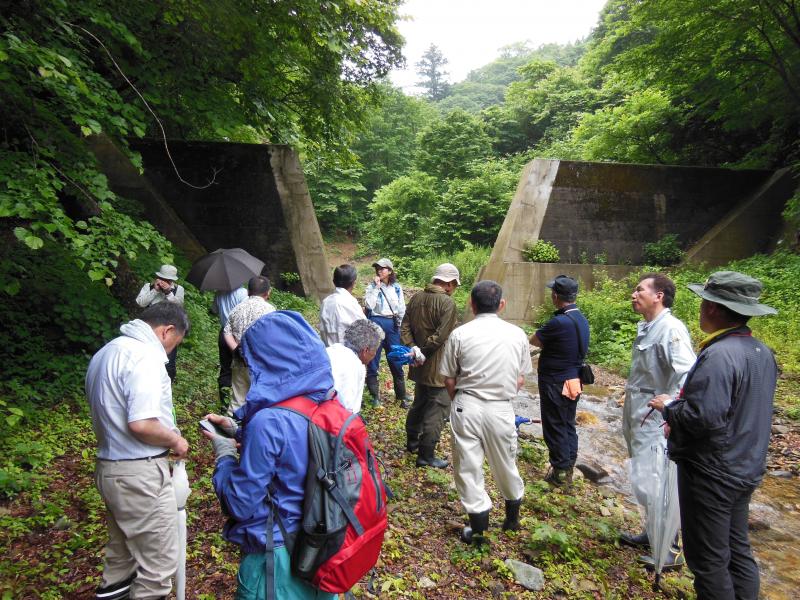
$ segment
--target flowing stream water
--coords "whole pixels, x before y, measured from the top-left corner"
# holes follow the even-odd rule
[[[796,477],[788,478],[772,476],[769,472],[752,498],[750,509],[750,538],[761,573],[761,598],[769,600],[795,600],[800,598],[800,480]],[[578,404],[579,461],[590,461],[603,467],[610,475],[600,483],[609,487],[620,496],[627,508],[636,512],[636,503],[631,491],[626,448],[622,432],[622,409],[616,401],[623,393],[620,387],[587,386]],[[540,418],[538,391],[535,384],[529,384],[514,403],[516,414],[536,419]],[[522,430],[541,438],[541,426],[536,424],[524,425]]]

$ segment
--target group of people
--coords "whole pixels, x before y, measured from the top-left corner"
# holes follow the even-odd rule
[[[692,284],[688,288],[702,299],[698,324],[706,336],[699,344],[700,354],[695,356],[687,327],[670,312],[677,292],[673,280],[661,273],[642,274],[631,295],[632,309],[642,317],[632,347],[632,361],[625,391],[623,432],[633,466],[655,450],[666,454],[677,466],[677,490],[667,492],[666,497],[678,497],[681,533],[676,538],[662,568],[675,569],[686,563],[694,575],[694,585],[699,599],[757,599],[760,575],[748,539],[749,500],[765,473],[778,368],[772,350],[753,337],[748,325],[749,318],[778,312],[761,302],[762,282],[739,272],[722,271],[712,274],[704,284]],[[556,310],[552,318],[530,338],[531,344],[542,348],[538,369],[543,436],[548,448],[551,467],[545,479],[553,485],[569,485],[576,460],[578,439],[575,423],[576,403],[582,390],[578,371],[588,351],[589,327],[577,305],[578,283],[564,274],[547,283]],[[655,504],[654,487],[646,483],[652,472],[639,479],[634,467],[631,486],[649,524],[648,507]],[[620,543],[642,549],[651,549],[647,526],[641,533],[622,533]],[[653,556],[645,555],[639,561],[647,566],[655,566]]]
[[[530,345],[542,348],[537,368],[543,431],[551,466],[544,479],[553,486],[569,488],[578,454],[576,406],[582,392],[580,369],[589,350],[590,326],[577,306],[578,282],[564,274],[547,283],[556,313],[528,339],[523,330],[499,318],[505,304],[501,285],[487,279],[474,285],[469,298],[472,319],[461,326],[453,294],[461,282],[458,268],[446,262],[436,268],[428,285],[406,302],[390,259],[374,262],[375,276],[366,289],[363,307],[352,294],[358,275],[353,265],[341,265],[333,271],[334,292],[321,303],[319,334],[297,313],[276,310],[269,302],[270,286],[267,277],[253,277],[245,290],[217,293],[213,308],[220,318],[220,388],[232,387],[226,414],[207,414],[216,431],[204,431],[217,456],[213,485],[228,518],[224,537],[243,548],[236,598],[265,598],[265,568],[272,568],[277,598],[327,598],[292,574],[285,546],[301,520],[308,455],[306,418],[285,410],[264,410],[297,395],[319,402],[336,399],[353,414],[360,413],[364,386],[373,405],[381,405],[378,372],[382,352],[386,352],[397,401],[407,410],[405,426],[407,451],[416,454],[417,467],[447,468],[450,464],[435,453],[445,422],[451,424],[454,483],[469,521],[459,535],[465,543],[484,544],[492,503],[484,485],[485,460],[504,500],[503,530],[519,530],[524,485],[516,464],[517,430],[512,402],[533,370]],[[760,302],[761,282],[739,273],[719,272],[691,290],[703,298],[699,325],[707,335],[696,358],[686,326],[671,313],[676,285],[662,273],[642,275],[631,297],[633,310],[642,316],[634,343],[623,417],[625,439],[632,459],[660,444],[677,465],[683,548],[700,598],[757,598],[758,573],[747,538],[748,501],[764,472],[777,370],[772,352],[750,335],[748,317],[776,312]],[[136,300],[145,310],[94,356],[87,371],[86,390],[98,443],[96,483],[107,508],[109,536],[98,598],[160,598],[168,596],[177,562],[175,512],[168,457],[185,458],[189,449],[176,424],[168,363],[190,328],[175,268],[165,264]],[[269,516],[268,487],[284,528],[274,525],[275,561],[264,562]],[[621,535],[620,542],[646,549],[650,543],[646,532]],[[415,383],[413,401],[407,397],[402,361],[410,364],[408,376]],[[646,508],[648,490],[633,481],[635,497]],[[678,539],[668,566],[679,567],[682,561]],[[388,360],[390,351],[404,347],[404,361]]]

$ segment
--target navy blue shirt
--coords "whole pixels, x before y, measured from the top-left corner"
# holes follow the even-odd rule
[[[588,322],[574,303],[555,311],[553,317],[535,333],[543,345],[538,365],[538,374],[540,381],[548,383],[562,383],[569,379],[577,378],[582,357],[587,353],[590,333]],[[576,330],[575,321],[580,333],[580,347]]]

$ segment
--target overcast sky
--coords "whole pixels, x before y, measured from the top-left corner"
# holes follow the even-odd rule
[[[448,61],[446,68],[451,84],[463,80],[470,71],[495,60],[501,47],[517,42],[528,40],[533,48],[545,43],[567,43],[585,37],[596,24],[599,13],[607,0],[407,0],[399,12],[410,19],[398,23],[406,42],[403,52],[407,60],[407,69],[393,72],[391,80],[409,94],[418,92],[414,85],[418,78],[415,66],[431,43],[437,45]]]

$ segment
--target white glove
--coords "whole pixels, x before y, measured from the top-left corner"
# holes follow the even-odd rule
[[[425,363],[426,359],[425,355],[422,352],[419,347],[415,346],[411,348],[411,353],[413,357],[414,361],[414,366],[421,366]]]

